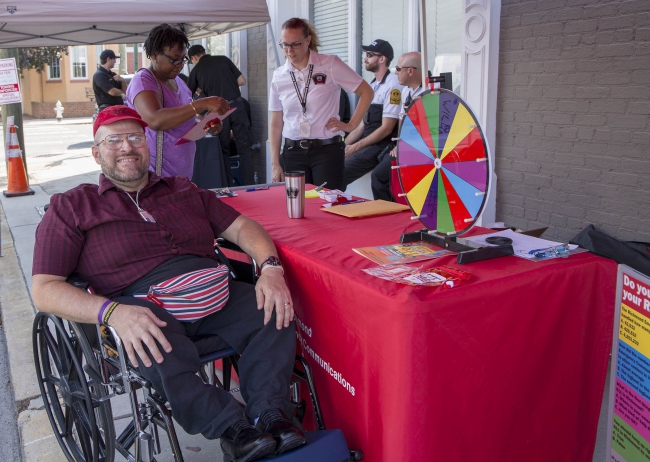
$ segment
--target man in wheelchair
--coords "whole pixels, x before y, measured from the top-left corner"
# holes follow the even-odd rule
[[[170,404],[175,420],[190,434],[200,433],[210,439],[220,438],[223,451],[236,461],[251,461],[288,451],[306,442],[304,435],[284,413],[289,407],[288,389],[295,356],[294,310],[277,252],[264,228],[219,200],[213,192],[197,188],[185,176],[162,178],[149,171],[149,151],[144,129],[147,125],[130,107],[116,106],[103,111],[95,121],[93,155],[102,170],[98,185],[84,184],[51,198],[50,206],[36,232],[33,271],[33,296],[36,308],[74,322],[112,325],[122,340],[130,361]],[[231,395],[220,388],[204,384],[197,374],[201,352],[194,341],[215,334],[242,355],[239,362],[242,395],[246,402],[245,410]],[[233,242],[261,264],[261,274],[256,286],[229,280],[214,251],[214,239],[219,236]],[[65,282],[73,274],[90,283],[96,294],[87,293]]]

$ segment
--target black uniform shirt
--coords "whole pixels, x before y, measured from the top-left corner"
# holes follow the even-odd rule
[[[229,101],[241,96],[237,80],[242,73],[228,57],[220,55],[212,56],[206,54],[200,58],[199,62],[194,67],[191,72],[188,79],[188,86],[194,95],[197,88],[201,88],[203,96],[219,96]]]
[[[100,66],[93,77],[93,89],[95,96],[96,102],[98,106],[107,105],[120,105],[124,104],[123,100],[121,96],[112,96],[108,94],[108,91],[113,88],[121,89],[121,83],[113,79],[116,74]]]

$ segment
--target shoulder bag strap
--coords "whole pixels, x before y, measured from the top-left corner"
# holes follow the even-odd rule
[[[156,130],[156,161],[155,172],[157,176],[162,176],[163,154],[164,132],[163,130]],[[147,69],[155,79],[157,86],[157,95],[160,106],[162,109],[164,106],[164,99],[162,87],[159,80],[151,70]]]

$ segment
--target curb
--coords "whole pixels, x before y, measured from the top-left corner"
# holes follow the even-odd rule
[[[35,312],[18,259],[12,235],[8,226],[3,207],[0,214],[2,239],[0,263],[0,301],[2,321],[6,339],[10,373],[14,397],[19,413],[17,422],[21,441],[24,462],[39,462],[45,460],[55,462],[66,460],[52,431],[46,412],[43,407],[36,378],[32,349],[32,325]]]

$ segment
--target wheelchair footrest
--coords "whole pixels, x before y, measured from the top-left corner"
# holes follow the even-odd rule
[[[336,429],[332,430],[326,430],[306,432],[307,444],[286,453],[276,456],[263,459],[276,462],[348,462],[350,455],[342,430]],[[226,456],[223,462],[231,462],[230,458]]]

